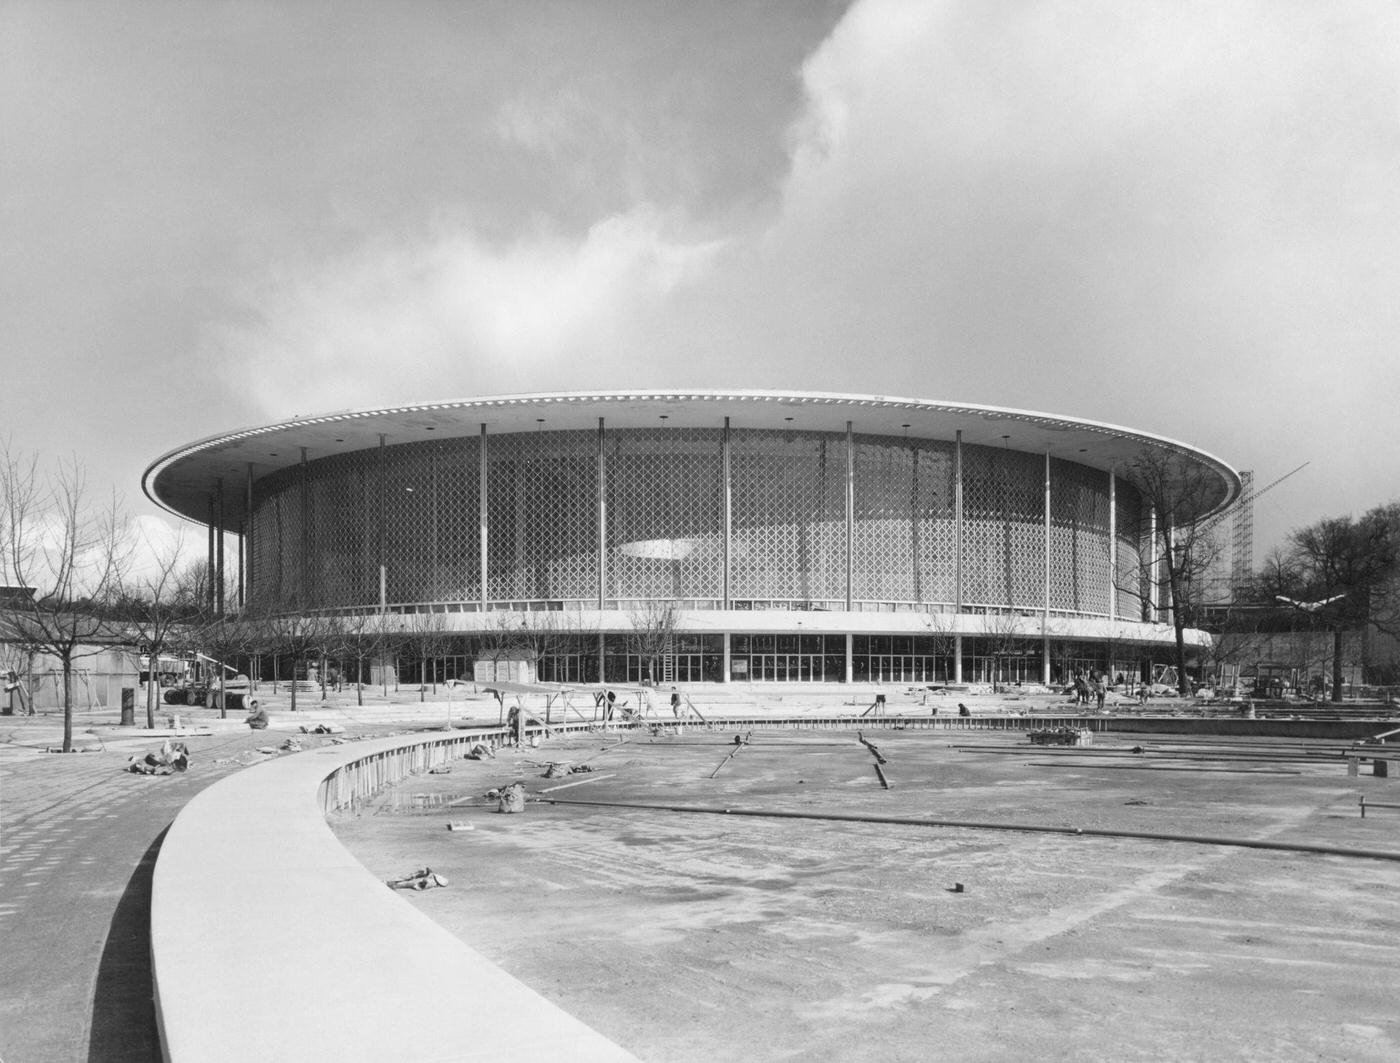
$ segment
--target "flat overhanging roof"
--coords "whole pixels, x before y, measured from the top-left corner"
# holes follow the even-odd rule
[[[965,443],[1048,455],[1129,477],[1129,465],[1147,451],[1181,459],[1205,472],[1219,486],[1205,498],[1205,512],[1217,512],[1237,500],[1242,486],[1237,471],[1207,452],[1167,438],[1107,423],[993,406],[883,396],[753,390],[668,392],[641,390],[525,394],[409,404],[298,417],[267,425],[220,433],[170,451],[153,462],[143,473],[142,488],[148,498],[171,513],[208,524],[211,498],[221,491],[225,527],[234,528],[245,519],[245,482],[300,463],[304,449],[308,461],[379,447],[381,435],[388,445],[477,436],[484,425],[488,435],[543,430],[596,430],[600,417],[607,428],[721,428],[727,417],[733,429],[770,429],[845,433],[848,421],[856,434],[952,441],[960,432]]]

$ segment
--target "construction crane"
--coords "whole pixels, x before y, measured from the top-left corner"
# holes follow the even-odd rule
[[[1254,540],[1253,505],[1256,500],[1306,467],[1311,462],[1305,462],[1257,490],[1252,487],[1253,473],[1246,471],[1241,474],[1243,490],[1236,502],[1203,524],[1200,531],[1208,535],[1221,523],[1228,518],[1232,520],[1231,537],[1231,584],[1237,586],[1253,573],[1253,546]]]

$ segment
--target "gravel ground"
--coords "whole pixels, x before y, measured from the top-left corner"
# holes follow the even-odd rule
[[[408,780],[359,813],[334,819],[337,835],[366,866],[385,880],[428,864],[450,885],[411,896],[422,909],[490,959],[650,1063],[743,1060],[1394,1060],[1400,1057],[1400,811],[1358,817],[1357,796],[1400,802],[1395,779],[1347,776],[1342,761],[1283,760],[1296,743],[1169,740],[1133,754],[1133,737],[1097,735],[1092,750],[1030,748],[1023,733],[872,732],[890,787],[881,786],[873,754],[848,731],[760,731],[733,758],[732,732],[696,730],[623,742],[590,734]],[[552,798],[847,815],[918,817],[1110,831],[1171,833],[1396,852],[1387,860],[1117,837],[739,816],[533,801],[522,815],[498,815],[482,793],[516,779]],[[541,777],[550,761],[593,769],[550,780]]]

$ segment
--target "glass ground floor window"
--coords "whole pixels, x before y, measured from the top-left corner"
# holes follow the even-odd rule
[[[731,636],[730,677],[735,682],[842,682],[845,678],[845,635],[798,635],[736,634]]]
[[[537,677],[540,682],[566,684],[591,684],[599,682],[598,659],[596,646],[589,652],[578,650],[572,650],[544,656],[537,661]]]
[[[677,634],[667,651],[650,660],[639,651],[637,636],[617,631],[601,637],[595,634],[564,634],[543,645],[536,639],[536,676],[541,683],[657,685],[734,682],[781,683],[843,683],[848,678],[845,634],[764,634],[739,632],[730,636],[730,673],[725,675],[723,634]],[[911,684],[950,684],[958,674],[954,657],[955,639],[947,635],[853,635],[848,675],[857,683]],[[1048,645],[1051,683],[1070,683],[1075,672],[1090,671],[1132,685],[1153,675],[1153,662],[1170,660],[1170,650],[1127,643],[1073,642],[1059,638]],[[965,636],[962,641],[962,682],[977,684],[1040,684],[1045,674],[1045,644],[1040,640]],[[471,635],[450,637],[433,647],[427,658],[401,650],[397,656],[398,682],[435,684],[454,678],[471,679],[476,660],[500,652],[499,640]],[[338,660],[338,671],[344,682],[372,682],[374,658]],[[275,672],[282,679],[292,675],[289,659],[265,654],[253,668],[265,680]],[[531,647],[523,640],[509,649],[525,652]],[[305,675],[306,662],[298,664],[298,675]]]
[[[603,648],[604,682],[637,685],[648,683],[663,685],[676,683],[721,682],[723,678],[723,635],[677,635],[672,641],[669,651],[650,657],[642,654],[632,639],[626,636],[605,635]]]
[[[852,679],[857,682],[906,683],[934,683],[951,682],[955,673],[952,653],[956,645],[952,637],[932,636],[853,636],[852,641]]]

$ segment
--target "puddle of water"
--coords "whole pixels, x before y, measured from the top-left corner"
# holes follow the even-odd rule
[[[417,793],[401,793],[392,790],[384,796],[378,808],[378,812],[393,814],[410,814],[422,811],[435,811],[460,802],[463,807],[478,802],[484,805],[489,802],[477,792]]]

